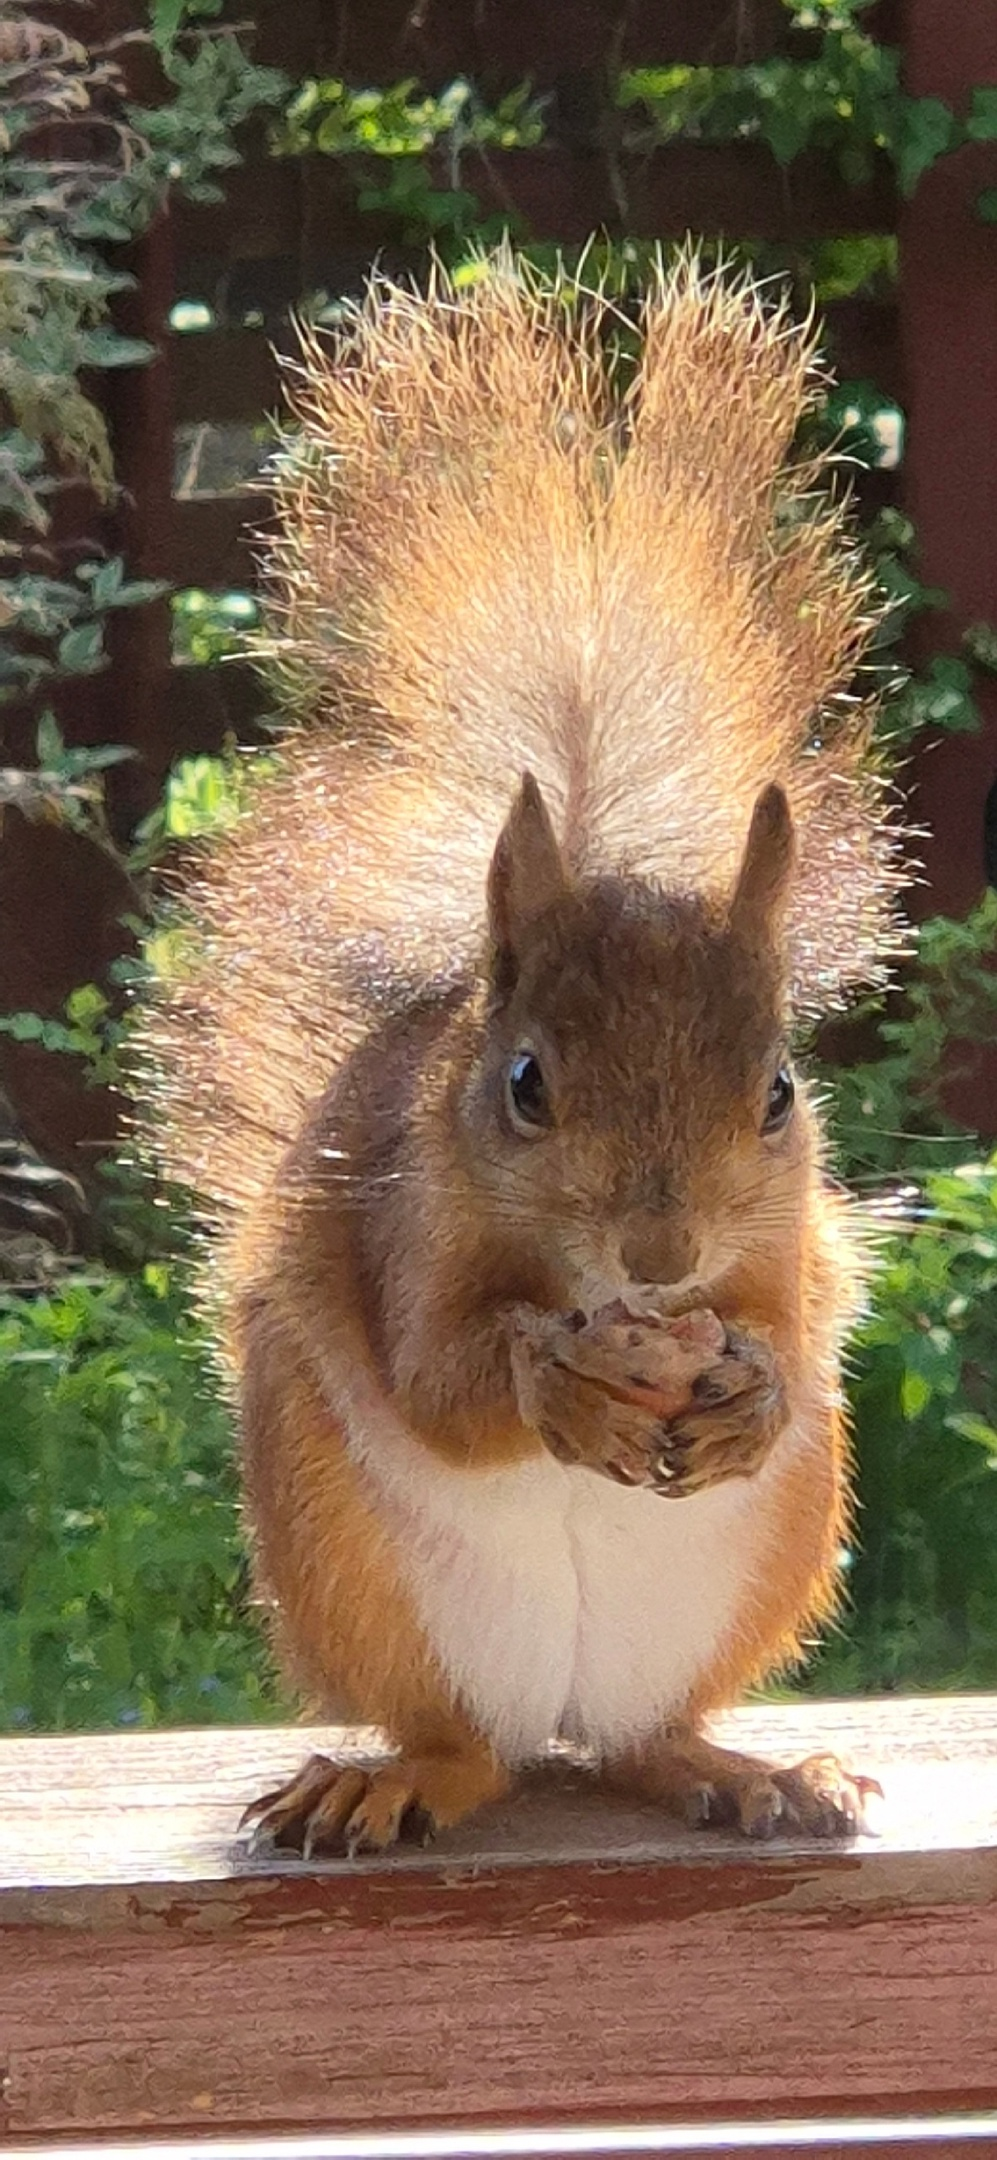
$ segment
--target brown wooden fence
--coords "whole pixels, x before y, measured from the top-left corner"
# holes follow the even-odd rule
[[[974,216],[975,195],[995,178],[991,146],[973,146],[938,164],[906,207],[897,204],[886,164],[868,187],[850,191],[820,157],[780,170],[762,146],[677,144],[640,157],[620,153],[608,87],[610,70],[621,64],[743,59],[770,51],[783,18],[778,0],[499,0],[366,0],[258,0],[256,55],[296,76],[333,71],[356,83],[416,76],[432,87],[466,72],[492,97],[528,78],[549,101],[544,147],[491,155],[463,175],[488,208],[514,208],[536,238],[581,239],[594,230],[670,239],[690,232],[801,243],[819,235],[900,230],[901,276],[894,301],[851,301],[828,310],[828,344],[844,377],[869,377],[907,411],[907,449],[900,474],[876,473],[866,485],[870,500],[900,500],[918,521],[924,577],[950,594],[951,613],[931,620],[921,648],[953,649],[968,623],[997,620],[997,234]],[[268,339],[280,340],[289,304],[313,289],[356,290],[375,251],[393,252],[393,232],[359,213],[340,164],[320,157],[276,163],[251,144],[219,207],[176,207],[133,253],[139,280],[123,325],[158,344],[155,364],[108,377],[107,397],[124,497],[104,536],[125,549],[132,573],[217,590],[253,582],[247,529],[267,515],[261,491],[175,492],[177,430],[253,424],[277,403],[277,374]],[[70,738],[131,743],[141,756],[120,782],[116,813],[124,820],[147,807],[176,756],[219,746],[229,732],[251,738],[262,693],[243,666],[202,669],[172,665],[167,603],[119,619],[109,674],[75,689],[62,708]],[[0,1008],[32,1006],[55,1012],[74,985],[97,975],[122,938],[117,923],[125,897],[111,870],[72,838],[10,823],[0,866]],[[984,885],[984,811],[997,775],[997,685],[992,686],[980,735],[946,739],[919,752],[913,774],[916,812],[933,829],[926,853],[932,905],[962,913]],[[973,84],[997,81],[997,10],[976,0],[882,0],[873,17],[879,35],[902,42],[908,88],[964,107]],[[111,1112],[53,1061],[27,1050],[12,1067],[19,1103],[31,1134],[51,1153],[101,1138]],[[960,1107],[980,1125],[997,1127],[997,1072],[980,1074]],[[213,327],[194,335],[170,332],[167,317],[178,298],[207,303]],[[97,13],[120,24],[135,13],[126,0],[99,0]],[[27,753],[28,730],[7,751]]]

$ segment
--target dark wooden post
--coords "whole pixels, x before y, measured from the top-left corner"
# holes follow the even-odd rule
[[[173,426],[171,370],[165,344],[169,312],[174,296],[170,216],[164,211],[128,253],[126,266],[136,281],[116,310],[117,327],[157,348],[156,357],[143,366],[113,372],[104,388],[119,488],[116,538],[130,577],[170,581],[176,564],[173,540]],[[119,768],[112,795],[116,818],[123,831],[153,806],[173,757],[169,720],[171,616],[166,594],[158,600],[121,613],[111,624],[109,639],[115,682],[115,738],[136,750],[135,764]]]
[[[149,232],[119,256],[136,281],[115,308],[116,327],[161,349],[150,366],[96,373],[88,386],[109,421],[120,496],[111,512],[99,505],[82,483],[66,487],[56,496],[51,534],[52,574],[64,574],[77,561],[102,550],[124,556],[127,577],[167,578],[171,573],[172,435],[169,364],[163,353],[163,331],[173,295],[169,226],[162,214]],[[0,1011],[26,1008],[57,1016],[71,990],[93,979],[103,980],[126,940],[121,918],[134,902],[126,876],[79,835],[48,823],[29,825],[13,814],[6,821],[0,853]],[[154,802],[172,753],[167,729],[170,646],[169,602],[165,599],[109,618],[110,669],[97,676],[56,683],[50,699],[69,744],[117,743],[134,748],[137,759],[110,774],[108,792],[117,831],[123,838]],[[86,1175],[98,1147],[114,1136],[115,1102],[106,1091],[89,1088],[75,1060],[52,1057],[35,1043],[0,1042],[0,1063],[22,1127],[39,1152]],[[135,30],[132,0],[100,0],[91,8],[84,33],[93,49],[108,47],[127,72],[129,94],[151,103],[157,93],[158,71],[151,45],[114,42]],[[27,699],[18,710],[4,712],[4,759],[33,766],[38,700]],[[60,25],[72,35],[79,29],[74,10],[63,7]]]
[[[997,230],[981,221],[974,206],[980,190],[997,182],[997,152],[992,145],[969,145],[940,160],[922,181],[901,222],[901,322],[909,406],[909,430],[904,482],[905,499],[918,528],[923,578],[949,595],[950,613],[920,628],[920,653],[956,648],[962,632],[976,621],[997,624]],[[981,733],[943,737],[920,750],[915,765],[915,814],[931,827],[924,852],[932,907],[961,916],[981,897],[986,881],[984,832],[987,797],[997,781],[997,680],[980,683]],[[997,9],[978,0],[906,0],[904,39],[905,86],[912,95],[941,97],[964,116],[974,85],[997,85]],[[960,1091],[959,1112],[987,1131],[997,1130],[997,1057],[987,1071],[982,1062],[972,1085]]]

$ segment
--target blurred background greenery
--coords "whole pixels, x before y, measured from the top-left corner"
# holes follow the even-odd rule
[[[332,158],[376,248],[387,234],[416,266],[433,244],[462,275],[475,245],[507,228],[541,264],[554,257],[518,213],[484,207],[468,175],[500,151],[543,147],[547,108],[526,84],[489,99],[474,82],[353,84],[331,77],[297,82],[253,63],[238,35],[212,33],[217,6],[136,0],[132,13],[158,54],[160,89],[151,107],[122,102],[122,157],[97,156],[70,188],[54,181],[46,127],[108,93],[105,60],[12,10],[25,35],[22,62],[0,80],[0,118],[19,154],[0,177],[0,331],[0,694],[33,714],[35,758],[0,772],[0,813],[60,824],[116,867],[126,896],[127,938],[100,982],[80,983],[61,1010],[0,1013],[0,1039],[72,1063],[99,1090],[119,1078],[128,999],[140,984],[162,871],[182,844],[238,817],[245,765],[237,749],[173,757],[158,799],[130,822],[109,812],[107,789],[129,748],[72,739],[59,718],[61,689],[106,665],[105,633],[119,611],[152,606],[160,589],[103,548],[55,576],[36,559],[67,469],[85,477],[95,500],[114,498],[113,454],[94,375],[150,357],[116,322],[122,244],[142,231],[177,187],[202,196],[224,187],[251,127],[255,156]],[[32,1147],[12,1109],[0,1137],[0,1726],[16,1731],[271,1718],[288,1714],[251,1601],[230,1421],[185,1295],[184,1213],[107,1152],[85,1183]],[[830,1106],[837,1173],[869,1207],[882,1231],[875,1297],[849,1358],[860,1506],[843,1566],[843,1615],[793,1685],[829,1693],[997,1685],[997,1154],[950,1110],[953,1057],[995,1040],[997,895],[990,891],[964,920],[928,915],[901,988],[811,1053]],[[764,57],[732,64],[619,68],[610,92],[627,155],[667,144],[755,142],[783,169],[816,150],[855,188],[886,163],[902,196],[960,143],[997,139],[997,91],[980,89],[965,116],[903,92],[897,52],[865,23],[863,0],[781,0],[785,34]],[[993,628],[976,624],[959,651],[900,675],[911,624],[941,604],[917,579],[917,534],[896,505],[869,500],[868,548],[895,609],[872,662],[893,685],[884,724],[897,745],[977,724],[976,689],[997,655]],[[798,306],[890,294],[898,273],[893,230],[727,248],[791,289]],[[170,599],[175,662],[210,669],[240,650],[257,611],[251,593],[183,588]],[[903,413],[869,378],[844,383],[822,421],[871,475],[902,457]],[[208,452],[256,470],[270,438],[264,422],[212,446],[187,434],[179,448],[187,476]],[[588,259],[629,298],[638,288],[648,246],[621,233]],[[208,303],[176,301],[171,335],[193,337],[215,320]],[[336,293],[304,296],[318,321],[336,320]],[[997,215],[997,191],[983,191],[978,216]]]

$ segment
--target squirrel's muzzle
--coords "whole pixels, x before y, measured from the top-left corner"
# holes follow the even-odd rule
[[[621,1250],[623,1264],[629,1276],[635,1281],[667,1284],[681,1281],[696,1272],[701,1240],[686,1209],[678,1201],[670,1201],[662,1206],[639,1208],[628,1215],[624,1225]]]

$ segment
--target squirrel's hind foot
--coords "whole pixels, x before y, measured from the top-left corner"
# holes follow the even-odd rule
[[[319,1754],[311,1757],[287,1783],[249,1804],[240,1820],[240,1830],[253,1824],[253,1842],[298,1852],[305,1858],[345,1854],[349,1857],[386,1850],[403,1839],[428,1844],[440,1828],[448,1827],[505,1789],[508,1780],[493,1758],[475,1754],[451,1756],[403,1756],[377,1768],[347,1767]]]
[[[712,1745],[692,1731],[675,1731],[640,1760],[618,1766],[613,1783],[645,1798],[657,1800],[693,1827],[733,1827],[752,1839],[767,1840],[782,1830],[829,1838],[851,1837],[868,1832],[867,1802],[884,1796],[877,1780],[846,1770],[832,1754],[816,1755],[788,1769]]]

